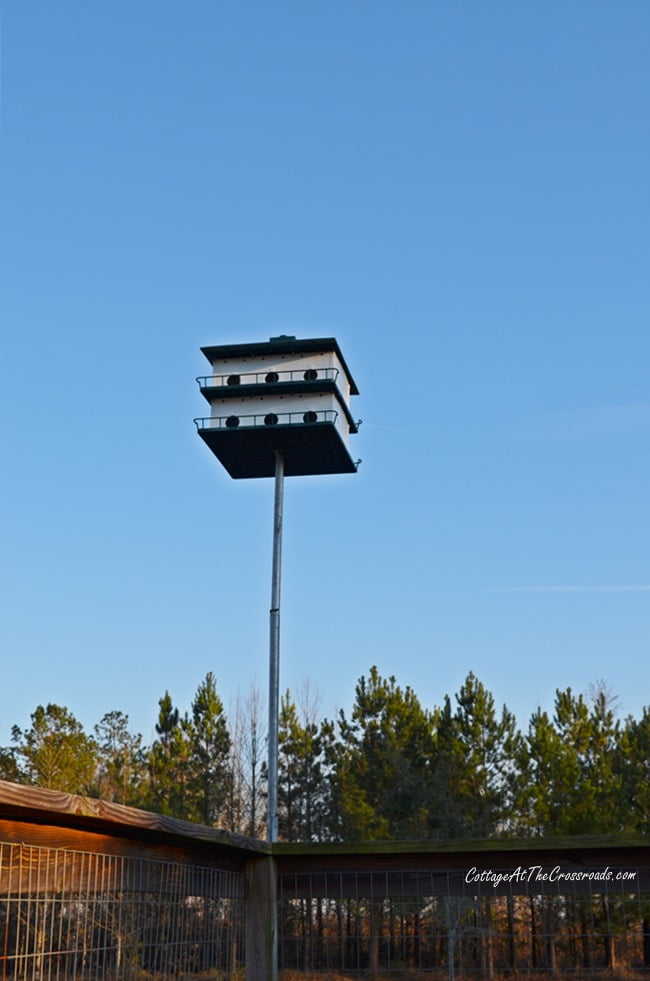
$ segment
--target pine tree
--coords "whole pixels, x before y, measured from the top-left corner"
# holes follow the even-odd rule
[[[639,720],[627,717],[622,734],[618,757],[621,780],[622,805],[627,818],[627,829],[643,834],[650,834],[650,708],[645,707]]]
[[[456,708],[453,712],[448,696],[437,718],[435,768],[437,793],[447,784],[444,796],[449,812],[441,812],[447,824],[442,830],[456,836],[483,837],[506,832],[513,818],[514,758],[521,741],[514,717],[504,705],[498,716],[492,695],[471,671],[456,696]]]
[[[545,711],[538,709],[531,717],[525,738],[518,755],[517,829],[519,833],[538,835],[563,833],[566,829],[576,787],[580,778],[579,758],[571,745],[564,742],[556,726]]]
[[[591,705],[589,716],[589,739],[582,763],[583,772],[584,832],[610,834],[623,830],[629,821],[623,799],[623,778],[620,749],[621,740],[620,723],[615,719],[614,709],[615,703],[604,685],[590,691]]]
[[[95,780],[97,795],[103,799],[140,807],[146,800],[147,791],[145,761],[141,735],[129,732],[129,717],[120,711],[112,711],[104,715],[94,728],[97,747],[97,768]]]
[[[217,692],[216,681],[212,672],[208,672],[204,680],[199,686],[192,704],[191,722],[187,725],[190,747],[189,768],[190,772],[189,785],[190,799],[189,814],[195,820],[207,825],[215,825],[222,814],[228,796],[231,773],[228,765],[231,742],[222,702]]]
[[[335,753],[336,771],[334,783],[339,835],[348,840],[364,840],[426,837],[430,827],[429,810],[431,788],[430,767],[433,750],[433,718],[422,706],[411,688],[400,689],[394,677],[384,680],[374,666],[368,679],[362,676],[356,687],[356,699],[349,721],[341,711],[338,724],[339,734]]]
[[[22,731],[17,725],[12,728],[12,739],[15,744],[15,752],[21,782],[77,794],[88,794],[92,790],[97,754],[95,741],[85,733],[83,727],[66,707],[50,703],[45,707],[39,705],[31,716],[31,727]]]
[[[564,834],[613,833],[623,828],[626,822],[623,794],[623,772],[620,729],[606,693],[602,690],[592,693],[591,708],[583,695],[575,695],[570,688],[556,691],[553,721],[539,709],[531,718],[523,749],[519,755],[519,800],[520,828],[536,834]]]
[[[178,709],[174,707],[170,694],[167,690],[159,702],[159,717],[155,727],[158,737],[153,743],[147,755],[149,774],[149,806],[155,811],[179,818],[190,819],[192,812],[192,804],[189,786],[189,767],[191,755],[191,741],[187,716],[181,718]]]
[[[17,761],[15,748],[11,747],[4,747],[0,749],[0,779],[6,781],[18,783],[21,779],[20,769]]]

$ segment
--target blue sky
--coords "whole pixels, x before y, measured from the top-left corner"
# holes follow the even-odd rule
[[[207,371],[199,346],[264,340],[279,333],[337,338],[360,390],[354,414],[365,420],[352,448],[363,461],[358,475],[286,481],[280,687],[297,691],[307,677],[321,693],[323,714],[350,707],[357,678],[375,664],[434,707],[473,671],[524,725],[538,704],[550,709],[556,687],[582,691],[600,678],[619,696],[623,715],[650,703],[650,396],[648,387],[650,282],[650,8],[645,0],[548,2],[235,2],[208,0],[97,4],[6,1],[2,11],[2,481],[0,746],[41,702],[65,703],[89,729],[109,710],[121,708],[149,741],[165,688],[183,710],[210,669],[227,705],[254,683],[266,692],[273,482],[230,480],[197,436],[191,420],[205,409],[193,378]]]

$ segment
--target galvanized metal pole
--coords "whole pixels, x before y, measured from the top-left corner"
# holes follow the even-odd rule
[[[275,482],[272,584],[270,619],[269,705],[268,760],[268,841],[276,841],[278,836],[278,740],[279,718],[279,670],[281,561],[283,506],[284,462],[282,455],[276,450],[275,455]]]

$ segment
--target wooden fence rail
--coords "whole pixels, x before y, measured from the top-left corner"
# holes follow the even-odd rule
[[[650,969],[650,843],[646,838],[601,837],[484,841],[299,844],[267,843],[110,803],[0,782],[0,981],[44,978],[78,981],[191,981],[201,979],[275,981],[280,972],[330,979],[368,975],[440,979],[516,977],[544,974],[558,978],[619,969],[628,977]]]

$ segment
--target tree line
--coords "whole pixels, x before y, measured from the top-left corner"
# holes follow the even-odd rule
[[[557,689],[552,714],[537,709],[523,730],[505,705],[499,711],[492,695],[471,671],[456,694],[429,710],[412,690],[373,668],[357,682],[352,710],[331,720],[320,718],[318,700],[307,686],[296,700],[288,690],[281,700],[279,743],[279,831],[281,839],[297,841],[338,841],[650,832],[650,708],[644,708],[640,718],[617,718],[616,701],[602,682],[583,695]],[[1,779],[102,798],[253,836],[263,835],[266,824],[266,713],[255,689],[227,715],[211,671],[199,685],[189,710],[182,714],[167,691],[160,699],[154,740],[148,745],[130,729],[128,716],[118,710],[107,713],[89,734],[66,706],[37,706],[28,728],[13,727],[11,745],[0,749]]]

